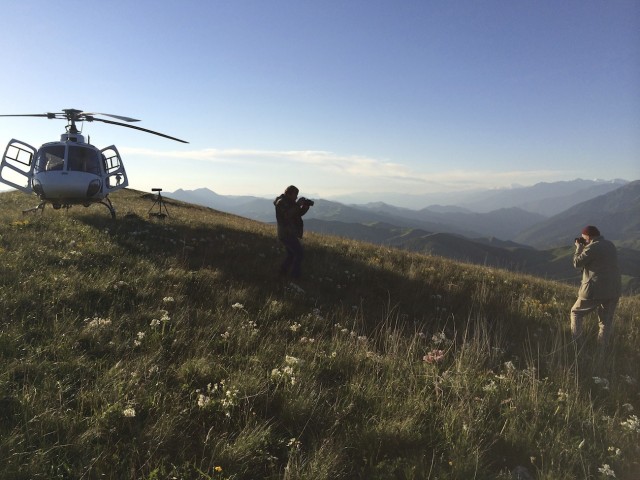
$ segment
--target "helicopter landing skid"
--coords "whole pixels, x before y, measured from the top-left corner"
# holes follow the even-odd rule
[[[28,209],[22,211],[22,214],[25,215],[29,213],[34,213],[40,211],[41,214],[44,209],[46,202],[41,202],[40,204],[35,207]]]
[[[103,199],[100,203],[106,206],[109,210],[113,219],[115,220],[116,216],[116,212],[108,196]]]

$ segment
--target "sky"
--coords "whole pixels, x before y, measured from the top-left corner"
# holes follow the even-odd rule
[[[3,25],[0,31],[0,115],[56,112],[70,108],[139,118],[138,126],[187,140],[189,145],[110,124],[84,123],[82,132],[99,148],[115,144],[122,155],[131,187],[142,191],[208,188],[222,195],[273,196],[294,183],[305,196],[328,198],[365,192],[384,200],[387,193],[419,194],[505,187],[575,179],[640,179],[640,1],[553,1],[273,0],[89,1],[9,0],[2,3]],[[58,139],[66,124],[59,119],[0,117],[0,145],[14,138],[35,146]]]

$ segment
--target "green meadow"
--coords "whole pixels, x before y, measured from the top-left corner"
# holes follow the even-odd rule
[[[304,280],[293,285],[275,275],[283,254],[273,226],[181,202],[167,201],[169,218],[149,217],[153,196],[126,189],[111,196],[119,215],[115,222],[101,205],[23,215],[21,210],[34,206],[38,199],[16,192],[0,193],[0,479],[464,479],[639,479],[640,471],[640,296],[622,298],[616,316],[616,334],[610,350],[602,352],[595,346],[596,319],[588,319],[586,344],[577,346],[571,341],[568,312],[575,299],[576,287],[529,276],[327,236],[305,234]]]

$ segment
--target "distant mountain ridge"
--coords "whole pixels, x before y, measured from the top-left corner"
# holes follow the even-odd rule
[[[542,182],[529,187],[525,187],[484,192],[458,204],[461,206],[481,213],[511,206],[549,217],[558,214],[574,205],[615,190],[629,182],[617,179],[610,181],[577,179],[570,181],[564,181],[548,183]]]
[[[598,226],[605,237],[615,241],[620,245],[640,249],[640,180],[627,184],[613,191],[573,206],[558,215],[531,226],[516,237],[515,240],[532,245],[539,248],[546,248],[564,243],[570,242],[586,223]]]
[[[465,191],[416,194],[386,193],[384,195],[367,193],[355,193],[331,197],[330,200],[351,204],[366,204],[379,201],[384,196],[386,203],[406,208],[419,208],[430,205],[459,206],[478,213],[486,213],[497,209],[515,207],[549,217],[559,213],[574,205],[616,189],[629,182],[621,179],[607,180],[592,180],[576,179],[571,181],[541,182],[531,186],[517,186],[509,188],[489,189],[470,191]]]
[[[348,205],[330,200],[318,199],[305,218],[363,224],[384,223],[401,227],[422,229],[428,231],[458,234],[468,237],[490,237],[527,243],[536,239],[523,234],[548,219],[549,215],[544,215],[535,210],[552,211],[547,205],[555,205],[555,210],[566,205],[566,209],[627,184],[625,180],[576,180],[568,182],[539,183],[530,187],[522,187],[506,190],[489,190],[460,198],[460,205],[435,205],[417,210],[394,206],[384,202],[373,202],[361,205],[353,204]],[[165,196],[188,202],[206,206],[256,220],[270,223],[274,221],[272,199],[250,196],[226,196],[220,195],[207,188],[192,190],[178,190]],[[567,241],[564,236],[559,241]]]

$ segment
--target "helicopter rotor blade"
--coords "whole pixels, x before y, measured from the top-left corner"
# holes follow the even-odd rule
[[[138,130],[142,131],[156,135],[176,141],[183,143],[189,143],[189,142],[164,134],[147,129],[140,127],[119,122],[115,122],[110,120],[95,118],[92,120],[110,124],[117,125]]]
[[[127,122],[138,122],[141,120],[128,117],[124,116],[95,112],[97,113],[86,113],[84,111],[82,115],[86,116],[91,117],[95,115],[100,115],[118,119]]]
[[[50,116],[54,114],[44,113],[46,114],[18,114],[0,115],[0,117],[45,117],[54,118]]]
[[[41,114],[22,114],[0,115],[2,117],[46,117],[51,119],[56,118],[62,119],[72,117],[76,121],[80,121],[85,120],[92,121],[94,115],[101,115],[113,118],[127,122],[139,122],[140,120],[129,117],[103,113],[93,113],[83,112],[79,110],[70,109],[63,112],[52,112]]]

